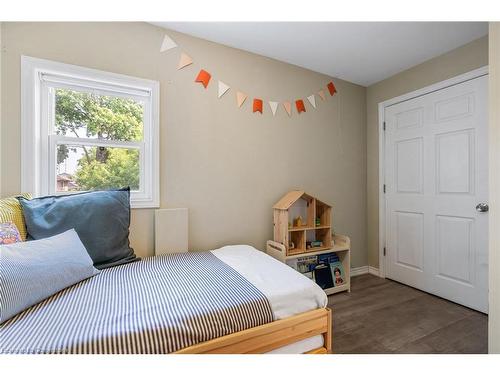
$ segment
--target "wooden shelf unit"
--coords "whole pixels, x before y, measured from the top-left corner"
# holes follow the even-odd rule
[[[267,241],[266,250],[267,254],[286,264],[291,260],[307,256],[315,256],[328,253],[335,252],[338,256],[343,266],[344,270],[345,284],[331,288],[325,289],[324,290],[327,295],[345,291],[350,292],[350,241],[349,237],[341,235],[335,235],[332,239],[332,248],[319,250],[312,252],[303,252],[287,255],[287,251],[284,245],[280,243],[271,240]]]
[[[336,287],[324,289],[326,293],[330,294],[346,290],[350,291],[350,238],[341,235],[332,237],[332,207],[316,198],[300,190],[294,190],[289,192],[284,196],[273,206],[274,230],[274,241],[268,241],[267,248],[268,254],[285,263],[290,260],[306,256],[310,256],[336,252],[344,268],[346,283]],[[322,241],[322,246],[307,248],[306,244],[313,241]],[[302,222],[299,227],[296,222],[297,216],[301,216]],[[318,219],[320,223],[316,225]]]

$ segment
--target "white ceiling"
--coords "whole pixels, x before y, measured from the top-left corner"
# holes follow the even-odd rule
[[[285,22],[154,22],[155,25],[251,52],[303,67],[315,71],[362,85],[368,86],[427,60],[488,34],[488,26],[487,22],[303,22],[299,23]]]

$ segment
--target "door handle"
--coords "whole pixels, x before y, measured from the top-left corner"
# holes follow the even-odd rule
[[[482,213],[487,212],[489,211],[489,207],[487,203],[480,203],[476,205],[476,209],[477,211]]]

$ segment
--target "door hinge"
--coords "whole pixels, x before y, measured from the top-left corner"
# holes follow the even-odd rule
[[[386,256],[386,247],[384,247],[383,250],[383,256]]]
[[[384,184],[383,187],[383,192],[385,195],[386,191],[386,184]]]
[[[383,130],[386,131],[386,123],[384,120],[383,125]]]

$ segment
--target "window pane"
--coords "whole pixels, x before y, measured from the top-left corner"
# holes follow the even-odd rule
[[[110,147],[79,146],[62,144],[57,146],[57,167],[56,171],[57,183],[56,192],[75,191],[84,191],[102,189],[120,188],[130,186],[131,190],[139,190],[139,182],[140,178],[139,167],[139,150],[133,149]]]
[[[144,107],[143,103],[131,99],[109,96],[98,95],[85,92],[74,91],[66,89],[55,89],[55,114],[54,133],[70,137],[102,139],[120,141],[137,141],[143,139],[143,121]]]

